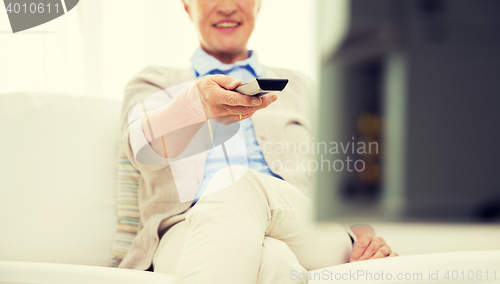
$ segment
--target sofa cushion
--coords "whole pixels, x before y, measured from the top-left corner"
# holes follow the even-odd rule
[[[89,97],[34,93],[0,94],[0,158],[0,179],[1,183],[0,198],[1,233],[0,238],[0,260],[14,260],[112,266],[111,247],[116,227],[116,158],[119,126],[120,102]]]
[[[138,186],[140,174],[138,170],[133,166],[125,154],[122,147],[122,140],[118,145],[118,161],[117,190],[117,210],[118,226],[113,243],[112,252],[113,266],[117,267],[120,261],[124,258],[130,247],[139,229],[140,219],[138,201]]]

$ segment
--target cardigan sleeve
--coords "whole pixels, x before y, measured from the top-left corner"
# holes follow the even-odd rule
[[[173,86],[168,86],[165,81],[171,72],[161,69],[157,71],[153,68],[150,69],[146,68],[130,81],[125,90],[125,97],[123,113],[123,132],[128,133],[128,137],[124,137],[124,141],[128,141],[128,147],[131,151],[130,155],[134,157],[136,164],[141,164],[145,166],[167,166],[169,163],[167,159],[153,149],[150,143],[146,138],[145,131],[154,139],[173,139],[163,136],[186,127],[206,122],[205,112],[201,103],[197,88],[194,80],[189,81]],[[163,108],[167,113],[160,112],[160,114],[168,114],[168,116],[162,118],[162,123],[151,124],[148,116],[156,112]],[[143,120],[147,118],[148,126],[148,130],[142,128]],[[165,142],[162,149],[168,150],[169,146],[165,147]]]
[[[144,117],[141,101],[157,93],[156,97],[158,97],[168,84],[167,80],[164,75],[153,67],[147,67],[134,76],[129,82],[125,88],[121,117],[121,127],[124,152],[135,168],[141,171],[158,171],[163,169],[168,166],[167,160],[159,155],[149,146],[142,130],[141,122]],[[143,160],[150,161],[147,163],[140,163],[137,158],[140,154]],[[148,111],[155,107],[151,105]]]
[[[165,165],[166,161],[164,157],[160,155],[153,149],[148,141],[145,136],[142,126],[142,122],[145,116],[141,114],[141,118],[129,123],[129,142],[135,158],[139,163],[150,165]]]

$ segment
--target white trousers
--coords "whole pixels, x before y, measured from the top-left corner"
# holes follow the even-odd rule
[[[213,178],[204,195],[200,199],[188,212],[185,220],[173,226],[162,238],[153,260],[154,272],[176,274],[176,283],[215,283],[222,284],[229,283],[253,284],[306,283],[296,279],[298,274],[312,270],[348,262],[352,249],[351,240],[345,228],[339,224],[331,224],[319,227],[310,222],[312,202],[295,187],[279,179],[239,166],[232,166],[230,171],[219,171]],[[218,191],[211,189],[212,184],[226,184],[230,175],[242,177],[230,185]]]

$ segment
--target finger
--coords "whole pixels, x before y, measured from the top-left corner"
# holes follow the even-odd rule
[[[241,113],[241,115],[245,115],[249,113],[257,111],[260,108],[256,107],[240,106],[228,106],[226,107],[227,111],[227,115],[234,115],[239,116]]]
[[[230,76],[218,75],[214,75],[212,78],[213,81],[223,88],[227,90],[231,90],[237,87],[242,84],[242,81]]]
[[[216,113],[216,117],[238,117],[238,119],[240,115],[245,116],[248,114],[253,113],[257,110],[253,107],[243,106],[234,106],[220,105],[216,105],[214,109],[214,113]]]
[[[259,100],[259,104],[256,104],[252,105],[253,109],[256,110],[262,109],[267,107],[268,106],[272,103],[276,101],[278,97],[275,93],[268,93],[268,94],[258,97],[252,97],[252,100],[256,100],[257,99]]]
[[[373,238],[370,244],[365,251],[362,256],[358,259],[357,258],[358,261],[365,260],[372,258],[381,247],[385,245],[385,240],[384,242],[382,238]]]
[[[260,97],[264,104],[265,103],[269,101],[269,103],[271,103],[277,100],[278,96],[274,93],[267,93],[267,94],[260,96]]]
[[[264,95],[258,98],[261,100],[261,104],[259,106],[255,107],[252,108],[252,110],[258,111],[256,110],[262,109],[267,107],[272,103],[276,101],[278,97],[275,93],[269,93],[265,95]]]
[[[255,112],[258,110],[263,109],[269,106],[272,102],[276,101],[277,97],[276,95],[274,96],[270,96],[262,99],[262,103],[258,106],[248,107],[250,106],[227,106],[228,112],[228,114],[240,115],[239,114],[245,115],[251,112]]]
[[[393,252],[392,252],[387,256],[390,257],[395,257],[399,256],[397,253]]]
[[[358,260],[370,244],[373,238],[372,234],[368,233],[364,234],[360,237],[358,239],[354,246],[353,251],[351,255],[350,262]]]
[[[216,122],[224,125],[228,125],[239,122],[239,116],[230,116],[226,117],[220,117],[215,119]]]
[[[215,103],[220,104],[231,106],[257,106],[261,104],[262,100],[258,97],[247,96],[234,91],[230,91],[222,89],[216,91],[215,96]]]
[[[245,115],[243,115],[241,116],[241,120],[239,115],[229,115],[222,118],[218,118],[217,117],[216,122],[225,124],[226,125],[241,121],[250,117],[253,115],[253,112]]]
[[[379,248],[377,252],[370,258],[369,259],[385,258],[386,257],[390,255],[392,251],[391,252],[391,248],[387,245],[383,245],[383,246]]]

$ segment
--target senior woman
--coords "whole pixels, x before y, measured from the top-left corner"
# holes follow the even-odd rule
[[[295,283],[303,281],[298,275],[307,271],[350,261],[396,256],[382,238],[376,237],[372,228],[364,225],[350,227],[334,224],[320,231],[308,224],[311,184],[307,170],[296,166],[309,157],[307,153],[275,151],[278,143],[302,143],[312,134],[312,104],[313,82],[300,72],[261,66],[255,52],[246,49],[260,6],[260,0],[183,0],[184,8],[197,29],[200,45],[191,59],[192,67],[188,69],[149,67],[137,74],[126,87],[122,117],[122,126],[125,152],[133,164],[140,172],[139,193],[140,222],[139,231],[127,254],[118,267],[176,274],[176,283]],[[269,93],[257,98],[243,95],[230,90],[257,77],[289,78],[289,84],[281,94]],[[199,137],[207,137],[207,130],[211,137],[207,151],[196,152],[177,160]],[[234,121],[239,127],[235,133],[223,141],[226,146],[223,151],[213,143],[222,133],[223,125],[234,125]],[[223,123],[212,124],[213,119]]]

